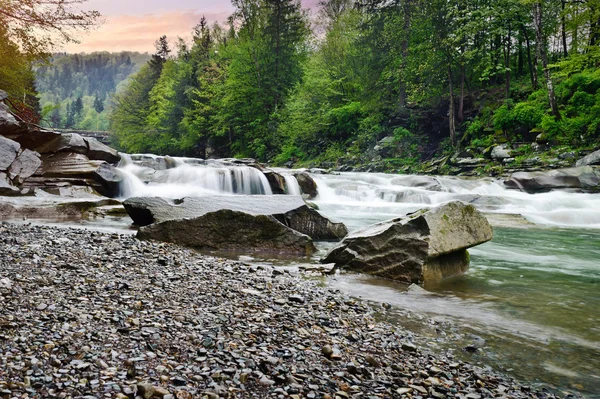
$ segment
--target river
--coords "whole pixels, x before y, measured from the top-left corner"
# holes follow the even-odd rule
[[[559,391],[575,391],[590,397],[600,397],[600,194],[557,192],[533,195],[506,189],[499,180],[356,173],[312,174],[317,183],[319,195],[314,201],[321,213],[333,220],[344,222],[350,230],[453,200],[470,202],[487,215],[494,228],[495,237],[491,242],[471,249],[471,268],[465,275],[425,287],[428,292],[408,292],[405,285],[364,275],[342,273],[325,279],[324,283],[366,300],[392,305],[389,310],[382,310],[382,318],[420,329],[426,338],[424,344],[440,350],[455,350],[456,355],[477,363],[488,364],[521,380],[549,385]],[[122,196],[159,196],[175,198],[203,195],[270,194],[271,190],[263,174],[252,167],[181,158],[165,158],[137,155],[134,162],[126,156],[120,168],[126,178],[122,188]],[[289,194],[298,194],[299,190],[290,170],[277,170],[285,176]],[[332,243],[317,243],[321,251],[312,261],[325,252]],[[473,355],[460,349],[467,346],[479,348]],[[272,264],[294,267],[293,263],[269,260]]]

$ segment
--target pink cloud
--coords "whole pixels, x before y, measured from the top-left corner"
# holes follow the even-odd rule
[[[204,15],[210,23],[225,21],[231,12],[226,11],[214,13],[204,13],[196,11],[183,10],[181,11],[173,11],[156,14],[138,15],[134,16],[128,15],[110,17],[106,19],[105,23],[96,30],[82,37],[79,44],[70,44],[64,50],[72,53],[102,51],[120,51],[125,50],[145,52],[152,52],[154,48],[154,42],[161,36],[166,34],[170,41],[174,44],[178,37],[189,38],[192,30]]]

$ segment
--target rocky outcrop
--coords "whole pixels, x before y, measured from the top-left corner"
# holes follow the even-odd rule
[[[286,185],[284,177],[280,174],[272,170],[264,168],[261,168],[262,173],[265,175],[270,186],[273,194],[285,194]]]
[[[121,177],[113,166],[121,159],[116,151],[92,138],[86,139],[77,134],[71,133],[62,134],[45,130],[34,125],[25,124],[12,114],[0,94],[0,146],[0,195],[16,195],[29,193],[36,189],[57,190],[63,192],[65,187],[89,187],[106,196],[118,196]]]
[[[107,162],[111,164],[116,164],[120,162],[121,158],[118,152],[114,149],[102,143],[96,139],[91,137],[87,137],[83,139],[87,143],[88,150],[86,154],[89,159],[95,160],[99,160]]]
[[[226,209],[206,213],[201,216],[189,219],[171,220],[143,227],[138,231],[137,238],[144,240],[153,240],[176,243],[180,245],[207,250],[220,250],[233,251],[237,250],[261,252],[291,253],[305,255],[311,254],[315,249],[310,237],[300,233],[284,225],[272,216],[252,214]]]
[[[317,184],[311,176],[305,172],[294,174],[297,180],[303,195],[307,195],[307,199],[314,199],[318,194]]]
[[[593,152],[582,158],[575,163],[577,167],[593,165],[600,165],[600,150]]]
[[[315,210],[308,207],[299,196],[248,196],[236,195],[234,196],[210,196],[175,200],[153,197],[140,197],[127,199],[124,203],[125,208],[135,223],[142,226],[166,221],[200,217],[208,213],[224,210],[240,212],[256,216],[271,216],[286,226],[314,239],[341,239],[348,233],[346,227],[341,223],[333,223]]]
[[[474,206],[455,201],[432,209],[419,211],[404,217],[376,224],[350,234],[322,259],[322,263],[335,263],[337,267],[348,268],[353,270],[409,283],[425,283],[439,280],[443,278],[463,273],[469,268],[469,257],[467,249],[493,239],[493,231],[486,218]]]
[[[581,167],[535,172],[518,172],[511,175],[504,183],[508,188],[517,189],[531,194],[547,192],[557,190],[569,190],[581,192],[600,192],[600,169],[596,167],[586,166]]]

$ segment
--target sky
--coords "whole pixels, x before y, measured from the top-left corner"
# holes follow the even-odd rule
[[[70,44],[62,50],[72,53],[100,51],[119,51],[126,50],[144,52],[152,52],[154,48],[154,43],[161,35],[167,35],[172,43],[178,37],[189,38],[193,27],[205,16],[210,24],[217,22],[224,22],[234,9],[229,0],[89,0],[83,4],[82,9],[87,10],[97,10],[102,14],[103,24],[88,34],[81,35],[79,44]],[[319,0],[303,0],[304,6],[312,7]]]

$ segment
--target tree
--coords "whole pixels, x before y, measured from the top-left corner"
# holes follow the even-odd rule
[[[96,96],[93,104],[93,106],[94,110],[98,113],[102,113],[104,110],[104,105],[102,99],[101,101],[97,94]]]
[[[20,47],[25,55],[38,57],[44,55],[57,46],[71,42],[77,42],[77,34],[82,31],[88,31],[99,23],[100,14],[96,11],[80,11],[73,9],[87,0],[1,0],[0,5],[0,26],[5,26],[11,40]]]
[[[558,109],[554,87],[554,85],[549,67],[547,53],[546,42],[544,34],[543,17],[542,3],[539,0],[534,2],[533,7],[534,22],[536,31],[537,50],[542,62],[543,71],[546,79],[549,101],[552,113],[557,120],[561,120],[561,115]]]

